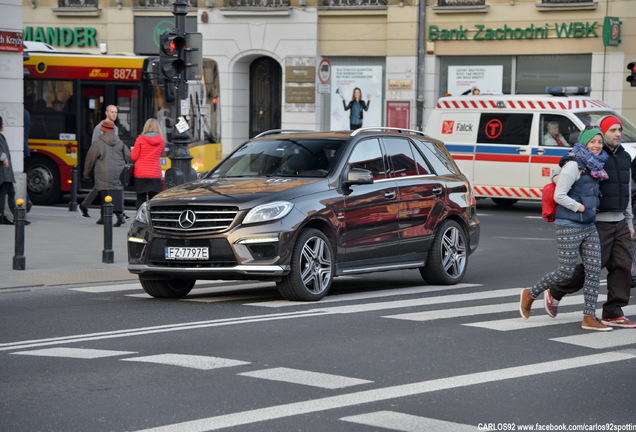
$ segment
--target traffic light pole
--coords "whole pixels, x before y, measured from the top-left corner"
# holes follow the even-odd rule
[[[190,141],[188,128],[179,128],[179,122],[173,130],[173,149],[170,157],[171,161],[171,168],[167,170],[165,178],[166,188],[171,187],[185,183],[195,179],[196,175],[192,174],[191,162],[192,158],[188,148],[188,145]],[[182,70],[173,78],[173,82],[176,88],[177,102],[177,118],[188,114],[182,112],[182,106],[187,104],[186,70]],[[173,10],[172,12],[175,17],[175,30],[178,37],[185,38],[186,32],[185,19],[188,12],[186,2],[182,0],[176,0],[173,5]],[[182,48],[178,56],[185,56],[185,52]]]

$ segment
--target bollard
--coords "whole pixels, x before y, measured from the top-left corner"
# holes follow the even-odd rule
[[[15,228],[15,254],[13,258],[13,270],[25,270],[25,264],[26,260],[24,254],[25,246],[25,225],[26,211],[24,207],[24,200],[19,198],[16,202],[17,206],[15,210],[14,224]]]
[[[108,194],[104,199],[104,203],[102,207],[103,220],[104,234],[104,247],[102,255],[102,263],[114,263],[114,251],[112,248],[113,243],[112,232],[112,222],[113,210],[112,197]]]
[[[77,193],[79,185],[79,176],[77,166],[73,165],[71,172],[70,198],[69,207],[69,211],[73,211],[73,212],[77,211]]]

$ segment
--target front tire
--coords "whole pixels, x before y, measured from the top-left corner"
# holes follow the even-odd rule
[[[59,167],[53,160],[43,156],[36,155],[26,159],[27,189],[30,200],[35,204],[40,205],[49,205],[58,203],[62,197]]]
[[[164,280],[146,279],[140,276],[139,279],[144,291],[151,296],[157,298],[183,298],[191,291],[196,281],[192,279],[168,279]]]
[[[334,254],[331,244],[326,236],[320,231],[316,229],[305,229],[300,234],[294,246],[291,261],[291,272],[276,284],[279,292],[285,299],[292,301],[316,301],[322,299],[330,289],[334,273]]]
[[[425,281],[430,284],[441,285],[452,285],[460,282],[466,274],[468,253],[467,240],[465,232],[457,222],[450,220],[446,220],[441,224],[436,233],[431,247],[426,265],[420,269],[420,273]]]

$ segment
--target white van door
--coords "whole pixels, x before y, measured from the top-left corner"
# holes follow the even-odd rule
[[[473,185],[477,196],[519,199],[535,198],[529,190],[530,184],[530,163],[532,148],[530,139],[532,128],[533,113],[505,113],[482,113],[480,118],[477,136],[473,175],[474,181]]]

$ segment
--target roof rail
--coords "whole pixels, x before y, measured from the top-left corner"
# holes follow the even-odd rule
[[[371,131],[392,131],[400,133],[416,134],[417,135],[425,136],[425,132],[421,131],[392,127],[366,127],[360,128],[355,130],[351,132],[350,136],[355,136],[362,132]]]
[[[277,134],[293,133],[304,132],[312,132],[311,130],[291,129],[273,129],[271,130],[265,131],[260,133],[251,139],[253,139],[260,138],[265,136]]]

